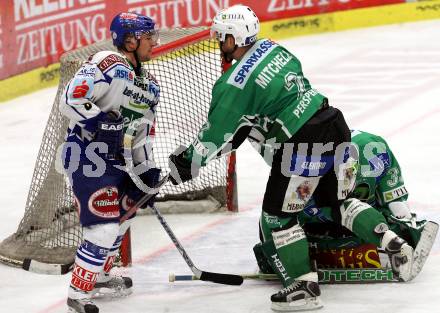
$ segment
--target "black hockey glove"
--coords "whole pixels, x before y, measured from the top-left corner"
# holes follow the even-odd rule
[[[139,176],[143,183],[150,188],[154,188],[158,184],[160,177],[161,169],[157,168],[151,168],[144,173],[140,174]],[[133,204],[139,201],[145,194],[142,190],[139,189],[129,176],[125,184],[125,194],[129,199],[133,201]],[[156,195],[153,195],[146,203],[146,205],[152,207],[155,201]],[[143,208],[146,208],[145,204]]]
[[[169,156],[169,160],[170,174],[169,179],[173,185],[177,185],[183,183],[192,179],[198,175],[199,169],[198,167],[193,166],[193,172],[194,176],[192,175],[191,170],[191,162],[186,160],[184,157],[184,149],[182,152],[183,147],[179,147],[174,153]]]
[[[105,114],[102,120],[98,121],[97,129],[94,140],[96,142],[101,142],[107,145],[108,150],[103,156],[108,160],[122,159],[123,149],[123,127],[124,125],[122,116],[117,112],[109,112]]]

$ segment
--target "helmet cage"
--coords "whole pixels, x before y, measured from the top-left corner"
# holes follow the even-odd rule
[[[148,30],[139,30],[134,32],[134,37],[139,40],[144,36],[150,37],[151,39],[154,43],[158,43],[159,41],[160,31],[159,33],[159,29],[156,24],[154,27],[154,29]],[[128,33],[127,35],[129,35]]]

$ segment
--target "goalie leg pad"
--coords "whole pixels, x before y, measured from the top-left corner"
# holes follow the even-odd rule
[[[404,239],[414,248],[416,247],[421,237],[423,229],[427,222],[426,220],[422,220],[416,221],[416,215],[413,213],[411,219],[400,219],[395,217],[386,211],[384,209],[382,212],[387,219],[390,229],[394,231],[398,236]]]
[[[259,269],[260,272],[266,274],[273,274],[275,273],[274,269],[273,264],[270,263],[268,258],[265,255],[263,249],[263,243],[257,243],[253,248],[254,253]],[[269,252],[266,252],[267,255],[271,255],[271,251],[273,251],[273,253],[276,253],[276,250],[272,240],[270,240],[265,242],[266,246],[265,250],[266,249],[270,249]],[[269,245],[272,247],[267,247],[267,245]]]
[[[424,227],[419,241],[414,251],[414,260],[411,275],[411,279],[415,278],[419,274],[423,267],[429,255],[438,232],[439,226],[436,222],[428,221]]]

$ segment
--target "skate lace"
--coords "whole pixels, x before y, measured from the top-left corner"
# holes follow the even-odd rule
[[[294,283],[293,283],[287,287],[286,287],[279,292],[281,295],[285,295],[288,294],[293,291],[298,287],[300,286],[301,282],[302,281],[294,281]]]

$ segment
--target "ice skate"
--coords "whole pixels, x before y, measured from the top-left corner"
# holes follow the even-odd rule
[[[319,309],[323,306],[319,297],[321,295],[319,286],[317,282],[297,280],[289,286],[283,289],[277,293],[271,296],[272,310],[280,312],[288,312],[303,311]]]
[[[110,274],[103,274],[96,283],[94,288],[92,292],[92,298],[113,298],[126,297],[132,293],[132,288],[133,284],[131,278],[127,277],[114,275]]]
[[[71,286],[69,289],[67,301],[68,313],[99,313],[99,309],[96,305],[91,298],[92,293],[79,290]]]
[[[408,281],[412,279],[412,270],[414,258],[414,251],[412,247],[408,245],[406,241],[399,237],[395,235],[386,245],[384,249],[388,256],[390,261],[393,272],[397,276],[399,280],[404,281]]]
[[[83,299],[75,299],[67,298],[68,313],[99,313],[99,309],[94,303],[92,300],[87,298]]]

